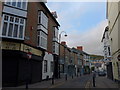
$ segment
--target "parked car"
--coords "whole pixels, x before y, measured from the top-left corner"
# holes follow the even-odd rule
[[[98,71],[98,76],[106,76],[106,72],[102,71],[100,71],[99,73]]]

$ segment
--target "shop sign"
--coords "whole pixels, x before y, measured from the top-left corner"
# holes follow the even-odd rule
[[[3,40],[2,45],[2,49],[11,50],[19,50],[20,48],[20,43],[8,42],[4,42]]]
[[[26,52],[27,53],[29,49],[31,53],[38,56],[42,56],[42,51],[32,47],[24,44],[21,44],[21,51]]]

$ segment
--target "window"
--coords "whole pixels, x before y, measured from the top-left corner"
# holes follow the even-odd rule
[[[48,72],[47,71],[47,60],[44,60],[44,73]]]
[[[16,2],[12,2],[12,6],[16,6]]]
[[[111,55],[110,48],[111,47],[108,47],[108,51],[109,55]]]
[[[13,37],[17,37],[18,30],[18,26],[19,25],[15,24]]]
[[[19,38],[22,38],[23,36],[23,27],[24,26],[20,25],[19,34]]]
[[[14,7],[25,10],[27,9],[27,0],[6,0],[5,3],[6,4],[10,6]]]
[[[11,4],[11,0],[5,0],[5,2],[8,6],[9,5]]]
[[[46,30],[48,27],[48,17],[42,12],[44,11],[39,11],[38,14],[38,24],[40,24],[44,26]]]
[[[22,2],[22,9],[26,10],[26,5],[27,3],[26,2]]]
[[[51,72],[55,71],[54,70],[54,64],[55,63],[51,62]]]
[[[55,42],[53,42],[53,47],[52,50],[53,48],[53,53],[55,53]]]
[[[21,8],[21,2],[20,1],[17,3],[17,7],[20,8]]]
[[[2,35],[3,37],[7,37],[17,39],[24,39],[24,29],[25,25],[24,22],[25,24],[25,19],[17,17],[4,14],[3,15],[3,19],[2,23],[3,21],[2,31]]]
[[[8,23],[6,22],[4,22],[3,26],[3,30],[2,35],[6,36],[7,28]]]
[[[38,46],[42,48],[47,49],[47,36],[44,32],[40,31],[38,31],[38,36],[37,34],[38,41],[37,39]]]
[[[13,24],[11,23],[10,22],[8,32],[8,36],[12,36]]]

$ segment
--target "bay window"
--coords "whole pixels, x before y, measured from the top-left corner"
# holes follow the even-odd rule
[[[13,7],[25,10],[27,10],[27,0],[5,0],[5,4]]]
[[[14,16],[10,16],[10,15],[3,14],[3,16],[2,23],[3,21],[2,28],[2,37],[11,38],[18,39],[22,39],[23,41],[24,37],[25,25],[25,19]]]
[[[38,40],[37,44],[38,42],[38,47],[40,47],[46,49],[47,49],[47,35],[42,31],[38,31],[37,40],[38,38],[37,42]]]
[[[38,24],[40,24],[44,26],[44,28],[46,28],[47,30],[48,26],[48,17],[42,12],[44,11],[39,11],[38,14]]]
[[[37,41],[38,47],[40,47],[44,49],[47,49],[47,39],[48,29],[47,31],[48,27],[48,17],[42,12],[44,11],[38,11],[38,28],[36,29],[38,29],[37,33],[38,33],[37,37]]]

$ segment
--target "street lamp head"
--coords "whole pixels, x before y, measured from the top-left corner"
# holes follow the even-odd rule
[[[67,37],[67,34],[63,35],[66,37]]]

